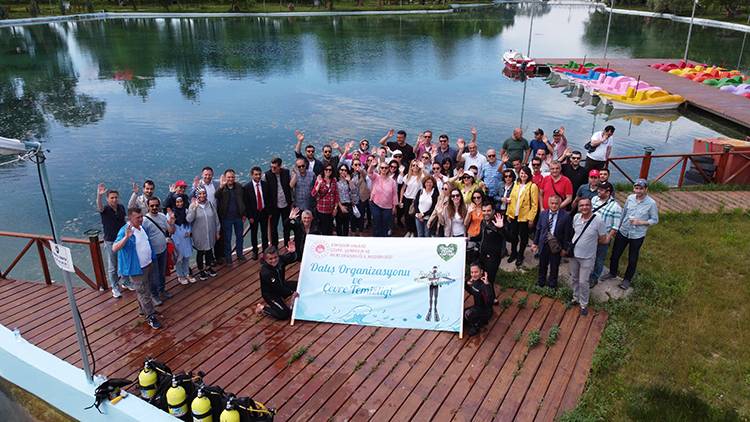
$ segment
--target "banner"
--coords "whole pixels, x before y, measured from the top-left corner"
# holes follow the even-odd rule
[[[305,244],[298,285],[299,296],[293,309],[293,319],[348,324],[461,332],[463,318],[465,243],[464,238],[390,238],[340,237],[308,235]]]

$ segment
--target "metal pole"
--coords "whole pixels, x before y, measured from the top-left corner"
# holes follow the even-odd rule
[[[614,0],[612,0],[611,3],[610,7],[608,23],[607,28],[605,39],[604,50],[603,58],[607,58],[608,42],[610,31],[614,6]]]
[[[524,78],[524,82],[522,99],[521,114],[520,123],[519,127],[523,130],[523,121],[524,117],[525,105],[526,91],[528,78]]]
[[[689,28],[689,30],[687,38],[685,51],[683,61],[687,63],[689,47],[691,36],[694,18],[696,7],[698,3],[698,0],[694,0],[691,17]]]
[[[530,60],[531,56],[530,51],[532,36],[534,17],[535,4],[533,2],[532,5],[530,25],[527,49],[527,56]]]
[[[744,50],[748,33],[746,32],[745,32],[743,37],[743,41],[741,47],[738,60],[737,68],[739,71],[741,63]],[[749,13],[748,18],[747,25],[750,25],[750,15]]]
[[[87,352],[83,334],[81,317],[80,316],[73,291],[71,276],[68,271],[62,271],[69,303],[74,323],[75,330],[82,361],[83,368],[86,376],[89,381],[93,380]],[[41,175],[41,186],[46,202],[47,211],[48,210],[53,239],[55,243],[60,244],[61,240],[56,226],[55,217],[51,196],[49,192],[49,182],[47,174],[45,162],[46,158],[43,149],[39,148],[36,157],[39,163],[39,167]]]

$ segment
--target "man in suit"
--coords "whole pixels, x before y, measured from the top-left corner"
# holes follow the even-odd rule
[[[270,170],[263,175],[268,187],[268,201],[266,205],[270,216],[270,226],[272,246],[278,246],[278,229],[279,221],[282,221],[284,241],[285,246],[289,245],[290,233],[291,230],[288,223],[288,216],[292,207],[293,203],[292,189],[290,184],[291,178],[289,170],[282,168],[282,160],[278,157],[274,157],[271,162]]]
[[[251,169],[251,179],[244,187],[244,195],[246,215],[249,221],[252,246],[252,260],[258,260],[258,230],[260,230],[262,242],[262,251],[268,247],[268,222],[269,218],[267,210],[267,204],[269,196],[267,182],[262,180],[262,172],[261,168],[256,166]]]
[[[534,239],[531,248],[534,253],[539,253],[539,266],[538,285],[541,287],[548,286],[552,288],[557,288],[559,267],[561,260],[561,252],[553,253],[547,244],[547,238],[551,232],[557,240],[563,251],[569,249],[572,238],[572,221],[570,215],[565,211],[560,208],[561,198],[555,194],[548,198],[548,204],[549,208],[540,214]]]
[[[305,148],[305,154],[303,155],[301,151],[302,149],[302,142],[304,141],[305,137],[304,133],[296,129],[295,134],[297,141],[294,149],[295,157],[306,160],[308,163],[308,169],[313,171],[315,176],[322,174],[323,168],[323,163],[315,157],[315,147],[309,143]]]

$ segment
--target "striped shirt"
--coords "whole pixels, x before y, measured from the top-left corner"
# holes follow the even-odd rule
[[[592,209],[597,210],[595,209],[600,208],[594,213],[604,220],[607,231],[613,230],[617,230],[620,225],[620,223],[622,216],[622,209],[614,198],[610,197],[606,205],[602,206],[604,204],[603,200],[597,195],[591,199],[592,203]]]

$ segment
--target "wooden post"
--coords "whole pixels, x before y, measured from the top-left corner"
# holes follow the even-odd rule
[[[726,168],[728,163],[729,153],[733,146],[725,144],[723,147],[723,154],[719,156],[719,161],[716,168],[714,175],[714,183],[723,183],[726,173]]]
[[[651,158],[654,148],[650,147],[644,147],[644,155],[641,166],[639,174],[639,178],[643,179],[648,180],[648,176],[649,174],[652,157]]]
[[[36,242],[41,265],[43,272],[46,284],[51,286],[52,281],[47,261],[43,243],[44,241],[40,239],[36,239]]]
[[[99,239],[99,230],[91,230],[85,232],[88,236],[90,255],[97,288],[101,291],[108,289],[107,275],[104,269],[102,254]]]

